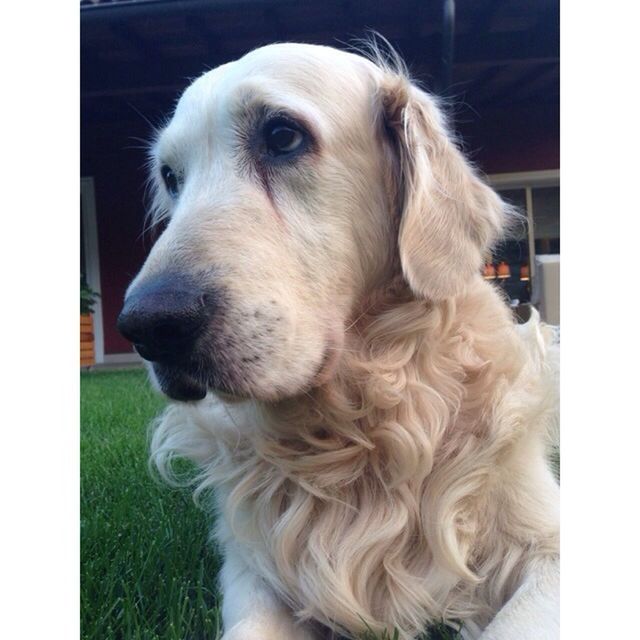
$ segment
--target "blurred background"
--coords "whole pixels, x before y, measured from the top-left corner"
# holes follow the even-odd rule
[[[407,0],[361,2],[355,0],[81,0],[81,274],[89,300],[93,300],[91,323],[83,335],[92,337],[82,351],[83,365],[118,365],[140,361],[130,344],[119,335],[114,324],[127,286],[140,267],[152,243],[151,235],[143,235],[145,211],[144,194],[146,152],[144,142],[171,112],[177,98],[193,78],[256,47],[278,41],[310,42],[344,48],[373,29],[381,34],[402,54],[413,75],[426,89],[449,99],[452,125],[462,139],[466,153],[506,199],[519,206],[528,219],[522,237],[502,244],[484,267],[484,276],[504,289],[514,309],[534,299],[548,322],[559,324],[559,260],[560,246],[559,201],[559,2],[555,0]]]

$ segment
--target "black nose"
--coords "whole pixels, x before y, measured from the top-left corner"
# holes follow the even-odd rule
[[[184,277],[172,275],[161,275],[133,289],[126,298],[124,306],[117,320],[117,326],[121,334],[134,344],[137,351],[144,359],[156,362],[172,361],[186,357],[191,353],[198,338],[202,333],[211,311],[211,294],[206,294],[196,285]]]

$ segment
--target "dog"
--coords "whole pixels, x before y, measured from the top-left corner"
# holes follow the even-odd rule
[[[151,149],[152,217],[167,224],[128,290],[117,326],[149,364],[152,381],[173,401],[153,425],[151,461],[169,481],[174,458],[188,458],[196,464],[195,493],[215,491],[217,514],[214,535],[225,558],[220,578],[224,640],[301,640],[397,631],[402,640],[417,637],[431,622],[461,623],[463,637],[487,640],[550,640],[559,637],[559,488],[545,456],[557,422],[557,347],[535,312],[528,323],[517,326],[501,294],[479,274],[485,256],[517,217],[466,160],[452,136],[436,99],[413,84],[400,58],[373,45],[368,55],[308,44],[277,44],[259,48],[196,79],[180,97],[170,122],[158,132]]]

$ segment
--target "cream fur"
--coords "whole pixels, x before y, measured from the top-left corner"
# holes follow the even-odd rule
[[[516,590],[531,563],[556,557],[558,541],[556,514],[557,487],[544,461],[544,442],[555,421],[556,398],[548,348],[538,327],[528,327],[530,343],[522,341],[503,304],[489,286],[478,280],[478,290],[462,299],[434,305],[392,295],[385,311],[361,319],[334,380],[306,396],[269,406],[251,402],[228,406],[215,400],[193,407],[171,406],[159,421],[151,444],[156,465],[167,474],[173,455],[186,456],[199,464],[198,491],[216,486],[222,493],[218,538],[222,544],[242,544],[253,568],[293,610],[298,618],[318,620],[336,629],[362,631],[364,621],[374,629],[398,627],[410,638],[429,621],[469,619],[486,624]]]
[[[340,634],[398,628],[403,639],[413,638],[429,622],[463,620],[467,636],[499,640],[557,636],[558,486],[545,460],[546,446],[557,425],[557,353],[548,330],[535,316],[525,327],[516,326],[504,301],[478,274],[482,258],[513,214],[473,171],[452,141],[434,99],[411,84],[402,66],[310,45],[278,45],[258,50],[201,78],[188,90],[154,149],[155,165],[172,153],[191,173],[177,206],[158,191],[155,211],[171,220],[136,282],[172,264],[223,280],[235,309],[248,303],[278,307],[281,325],[267,338],[256,338],[257,320],[235,315],[219,331],[234,336],[237,353],[223,356],[235,364],[242,349],[271,347],[268,363],[243,370],[243,384],[233,396],[210,393],[203,402],[171,404],[154,426],[151,446],[153,465],[171,482],[174,458],[189,458],[197,464],[196,494],[215,490],[219,513],[215,536],[227,558],[222,578],[226,640],[280,640],[317,637],[323,625]],[[266,92],[312,118],[321,141],[320,159],[280,179],[277,203],[286,231],[263,214],[268,208],[257,186],[237,176],[226,154],[224,124],[231,126],[234,107]]]

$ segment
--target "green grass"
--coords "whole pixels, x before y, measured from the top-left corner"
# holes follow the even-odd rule
[[[207,541],[208,526],[203,512],[195,506],[188,492],[173,490],[156,482],[149,473],[147,465],[147,426],[163,405],[163,401],[150,389],[143,370],[82,373],[81,388],[81,626],[83,639],[104,640],[120,638],[146,640],[214,639],[221,635],[216,584],[219,561]]]
[[[222,634],[216,578],[221,563],[206,538],[211,525],[204,513],[195,506],[188,491],[171,489],[154,481],[147,468],[147,426],[165,403],[149,387],[144,370],[83,373],[81,383],[81,627],[83,640],[216,640]],[[441,625],[431,633],[430,640],[456,640],[458,634]],[[394,634],[379,637],[366,633],[361,640],[394,640]]]

